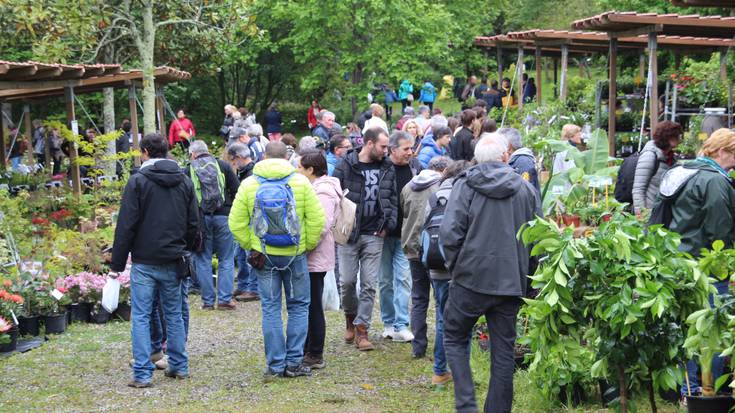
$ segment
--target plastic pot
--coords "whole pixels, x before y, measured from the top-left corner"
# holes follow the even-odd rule
[[[120,303],[114,313],[115,316],[120,319],[124,321],[130,321],[131,317],[131,308],[130,304],[124,303]]]
[[[581,226],[581,219],[579,216],[575,215],[568,215],[564,214],[566,215],[562,215],[562,221],[565,226],[573,226],[577,227]]]
[[[5,353],[15,351],[17,347],[17,341],[19,333],[19,330],[17,326],[13,326],[7,333],[10,337],[11,341],[7,343],[0,345],[0,353]]]
[[[19,334],[22,336],[29,335],[34,336],[38,336],[40,333],[40,316],[22,317],[18,317],[19,325]]]
[[[72,322],[90,322],[90,317],[91,305],[88,303],[76,303],[71,305],[71,314]]]
[[[608,381],[604,380],[600,380],[598,381],[602,405],[606,407],[614,400],[619,397],[619,392],[616,387],[611,385]]]
[[[91,315],[91,321],[96,324],[104,324],[108,322],[111,314],[103,308],[100,305],[100,308],[96,311],[92,311],[90,315]]]
[[[716,396],[712,397],[696,396],[686,396],[687,402],[687,411],[690,413],[728,413],[733,406],[735,406],[735,399],[731,396]]]
[[[578,406],[582,403],[587,401],[587,397],[583,387],[579,383],[575,383],[572,388],[571,395],[571,406]],[[567,398],[567,385],[561,387],[559,394],[559,399],[562,404],[566,406],[570,405]]]
[[[48,315],[44,317],[45,331],[46,334],[60,334],[65,332],[67,325],[67,318],[66,313],[60,314]]]

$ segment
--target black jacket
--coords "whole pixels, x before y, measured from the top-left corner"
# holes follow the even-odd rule
[[[228,216],[234,199],[239,188],[239,182],[238,177],[227,162],[217,159],[219,167],[225,178],[225,201],[222,207],[216,210],[213,215],[222,216],[220,215]],[[184,169],[184,173],[187,177],[191,177],[190,164]],[[200,156],[213,156],[210,154],[201,154]]]
[[[474,136],[471,130],[463,126],[452,139],[450,143],[450,154],[453,160],[462,160],[471,161],[474,157],[473,147],[472,143]]]
[[[186,250],[191,250],[199,227],[199,217],[198,206],[192,182],[182,172],[176,162],[169,160],[161,160],[150,166],[143,168],[129,179],[124,191],[117,223],[112,253],[112,271],[121,271],[125,269],[128,253],[132,253],[132,259],[134,263],[153,265],[169,264],[183,256]]]
[[[237,176],[240,183],[253,174],[253,170],[256,162],[252,162],[237,171]]]
[[[529,273],[529,259],[530,251],[516,236],[521,226],[542,214],[538,192],[509,166],[498,161],[477,165],[462,173],[455,179],[440,230],[440,239],[453,282],[473,291],[487,295],[510,296],[525,296],[527,291],[527,277]]]
[[[364,196],[364,178],[359,166],[358,154],[361,148],[355,148],[344,157],[343,162],[339,162],[335,168],[333,176],[340,181],[341,188],[349,190],[347,197],[357,205],[356,222],[349,240],[350,244],[356,242],[360,234],[360,224],[361,216],[360,209]],[[398,195],[396,190],[395,171],[387,156],[382,162],[379,177],[379,204],[382,215],[379,227],[379,231],[385,230],[389,232],[397,226]]]

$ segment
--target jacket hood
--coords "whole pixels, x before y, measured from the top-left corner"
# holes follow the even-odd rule
[[[434,148],[436,152],[441,152],[436,142],[433,137],[433,133],[429,135],[425,135],[421,142],[422,147],[430,147]]]
[[[531,149],[529,148],[522,147],[513,152],[510,158],[509,163],[511,163],[515,161],[515,159],[521,156],[527,156],[531,158],[532,158],[534,163],[536,162],[536,159]]]
[[[721,174],[720,171],[705,163],[701,162],[695,160],[686,164],[674,167],[667,171],[662,180],[659,191],[662,197],[671,197],[677,194],[680,189],[694,176],[701,171],[707,171],[712,173]]]
[[[516,194],[524,183],[520,175],[514,172],[512,168],[506,164],[499,162],[489,162],[483,163],[469,169],[460,176],[465,176],[467,180],[467,184],[473,189],[484,196],[495,199],[504,199]]]
[[[324,175],[316,179],[312,184],[314,188],[317,193],[324,193],[339,198],[341,195],[341,188],[340,184],[339,179],[326,175]]]
[[[157,161],[151,165],[140,169],[138,172],[145,176],[158,185],[165,187],[173,187],[177,186],[184,181],[185,177],[180,167],[175,161],[166,159]]]
[[[655,145],[654,141],[651,140],[646,143],[642,151],[653,151],[656,155],[658,159],[662,159],[666,158],[664,153],[659,147]]]
[[[422,191],[430,187],[439,182],[442,176],[439,172],[433,170],[425,169],[420,172],[419,174],[412,178],[409,184],[411,189],[416,192]]]
[[[253,174],[267,179],[281,179],[295,172],[295,168],[286,159],[265,159],[265,160],[258,162],[253,169]]]

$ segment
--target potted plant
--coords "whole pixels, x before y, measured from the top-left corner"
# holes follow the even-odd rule
[[[54,296],[52,288],[48,284],[43,286],[39,289],[38,302],[39,310],[43,317],[46,334],[60,334],[66,331],[67,324],[67,318],[66,305],[70,304],[70,299],[64,294],[62,297]]]
[[[9,327],[3,333],[9,335],[11,340],[10,343],[12,345],[18,334],[18,327],[15,321],[20,313],[24,302],[22,296],[6,291],[9,286],[7,279],[3,284],[4,289],[0,289],[0,316]],[[13,348],[7,351],[14,351],[14,346]]]
[[[111,314],[101,306],[102,292],[106,281],[106,277],[98,274],[87,273],[86,277],[87,289],[87,297],[91,307],[90,318],[93,323],[100,324],[104,324],[108,322]]]
[[[17,347],[18,328],[11,322],[0,316],[0,353],[5,353],[14,351]]]
[[[18,317],[20,334],[22,336],[26,335],[37,336],[40,334],[40,326],[41,318],[39,310],[39,299],[38,299],[40,283],[36,281],[31,273],[27,272],[23,272],[19,274],[19,280],[21,284],[19,288],[19,292],[24,301],[20,316]]]

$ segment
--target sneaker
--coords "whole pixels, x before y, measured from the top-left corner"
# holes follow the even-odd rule
[[[244,292],[234,297],[236,301],[245,302],[257,301],[260,299],[258,294],[253,292]]]
[[[201,307],[202,310],[207,310],[205,311],[214,310],[214,306],[210,304],[203,304]]]
[[[385,327],[381,335],[383,339],[392,339],[396,333],[394,328],[392,327]]]
[[[181,379],[187,379],[191,376],[187,373],[174,372],[168,369],[166,369],[164,373],[165,376],[170,378]]]
[[[449,372],[447,372],[441,375],[437,375],[435,374],[432,378],[432,385],[437,386],[441,386],[445,385],[451,381],[452,381],[452,374]]]
[[[235,310],[237,309],[237,305],[234,303],[230,301],[231,302],[221,303],[217,305],[217,310],[224,310],[228,311]]]
[[[130,381],[127,385],[128,387],[137,388],[148,388],[152,387],[152,383],[150,382],[141,382],[134,380]]]
[[[270,383],[274,381],[279,378],[283,377],[285,375],[281,372],[276,372],[272,370],[269,368],[267,368],[263,375],[263,381],[266,383]]]
[[[391,339],[395,342],[411,342],[414,338],[414,334],[406,328],[404,328],[399,331],[395,332],[395,333]]]
[[[303,365],[307,366],[313,370],[324,369],[326,366],[326,364],[322,357],[316,357],[309,354],[304,356]]]
[[[288,378],[292,378],[304,376],[312,376],[311,368],[303,364],[296,366],[287,366],[284,372],[284,377]]]
[[[150,359],[158,370],[165,370],[168,366],[167,360],[162,352],[158,352],[153,354]],[[134,359],[130,359],[129,364],[132,368],[135,362]]]

